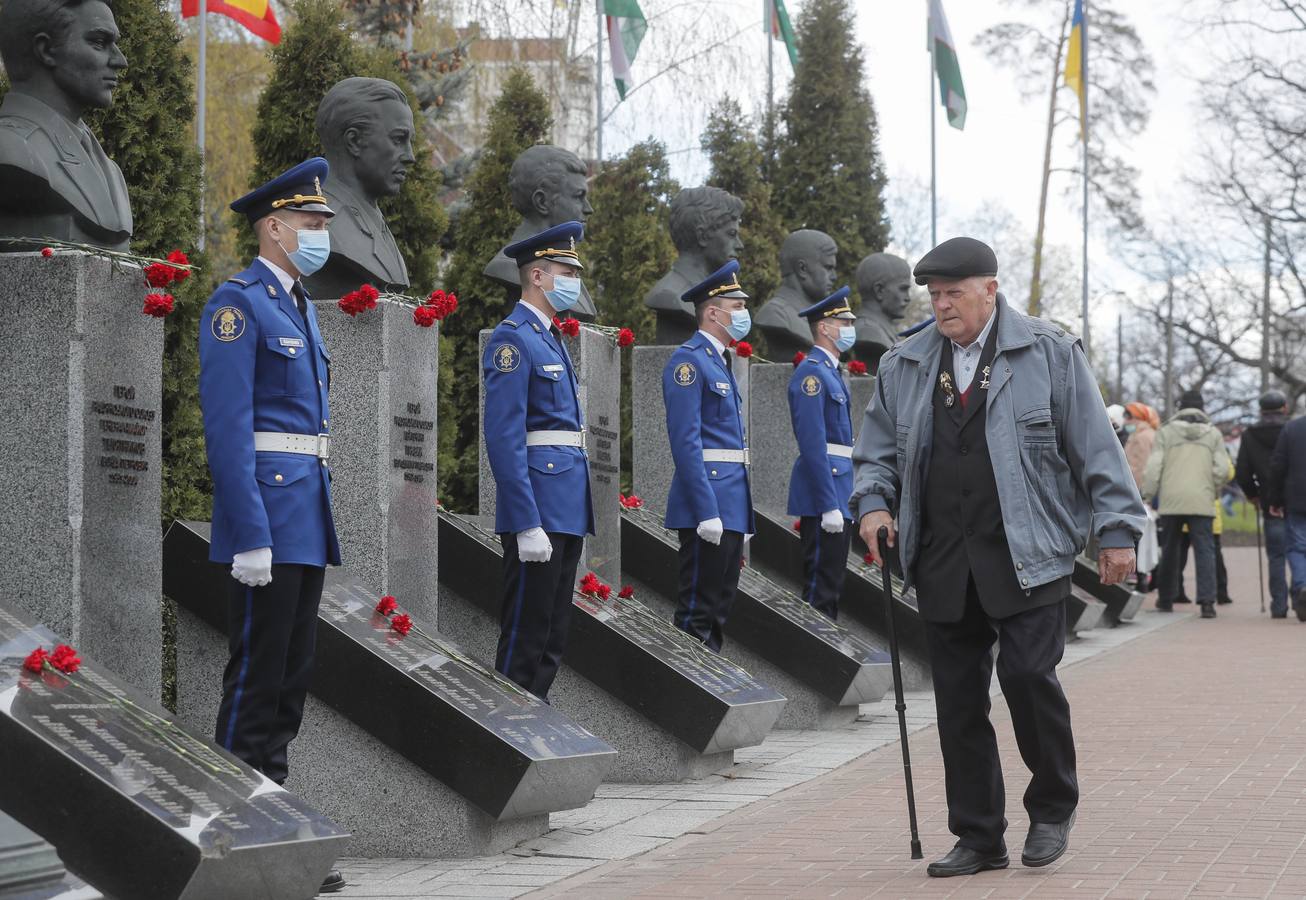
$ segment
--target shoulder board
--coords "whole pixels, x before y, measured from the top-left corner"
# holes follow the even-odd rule
[[[520,323],[511,319],[506,319],[501,323],[515,328],[519,327]]]
[[[244,287],[248,287],[251,283],[251,282],[242,278],[234,276],[228,279],[228,283],[235,283]]]

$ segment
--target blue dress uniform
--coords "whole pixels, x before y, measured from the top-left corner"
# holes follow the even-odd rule
[[[662,385],[669,441],[675,469],[668,499],[665,527],[678,530],[680,571],[678,600],[674,620],[676,626],[703,641],[712,650],[719,651],[723,643],[723,628],[736,592],[745,536],[755,532],[740,395],[733,374],[730,350],[719,352],[706,332],[699,331],[674,351],[664,371]],[[737,282],[738,262],[732,260],[681,296],[696,305],[714,298],[748,299]],[[699,523],[720,517],[724,531],[719,544],[712,544],[696,534]]]
[[[853,437],[848,393],[836,362],[822,349],[814,346],[795,369],[788,386],[788,401],[799,454],[792,468],[787,513],[798,518],[804,561],[803,597],[807,602],[833,620],[837,617],[852,532],[849,502],[853,487],[852,452]],[[849,325],[856,319],[847,302],[850,289],[846,286],[798,314],[813,324],[826,319],[846,320]],[[823,512],[841,510],[845,521],[842,531],[834,533],[824,531],[821,522]]]
[[[560,666],[567,638],[577,569],[585,535],[595,533],[576,371],[558,329],[522,300],[491,334],[482,361],[485,390],[484,441],[496,485],[496,531],[505,550],[500,632],[495,669],[522,687],[545,699]],[[536,260],[548,260],[582,268],[573,244],[583,238],[583,225],[570,221],[504,248],[521,265]],[[525,562],[518,555],[517,535],[532,528],[543,528],[553,548],[548,562]]]
[[[231,579],[228,614],[230,658],[226,667],[216,735],[217,743],[280,784],[287,776],[286,747],[298,732],[312,669],[317,614],[326,564],[340,564],[340,552],[332,519],[329,470],[327,466],[329,357],[321,338],[313,306],[296,282],[288,293],[274,270],[258,259],[252,265],[217,288],[202,313],[199,338],[200,367],[199,390],[214,492],[210,560],[229,565],[236,553],[271,547],[272,582],[255,588]],[[317,157],[299,165],[230,205],[254,222],[281,209],[332,214],[319,187],[327,175],[327,162]]]

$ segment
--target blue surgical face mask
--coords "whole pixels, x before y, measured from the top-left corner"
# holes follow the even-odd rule
[[[298,229],[296,233],[298,246],[296,250],[287,252],[288,259],[303,276],[309,276],[320,270],[328,260],[330,253],[330,243],[329,232],[324,229],[320,230]],[[284,221],[277,219],[279,223],[289,228]]]
[[[852,348],[856,340],[856,330],[854,326],[839,326],[839,336],[835,339],[835,344],[838,351],[844,352]]]
[[[545,297],[556,312],[563,312],[573,307],[579,300],[581,293],[581,281],[578,277],[559,275],[551,275],[554,283],[554,288],[543,292]]]
[[[750,312],[746,309],[730,310],[731,319],[730,324],[725,327],[731,338],[736,341],[743,340],[749,333],[752,325]]]

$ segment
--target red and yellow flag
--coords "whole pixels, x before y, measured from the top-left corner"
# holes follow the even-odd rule
[[[272,44],[280,44],[281,30],[269,0],[205,0],[208,13],[220,14],[231,18],[258,37]],[[184,19],[199,15],[199,0],[182,0],[181,12]]]

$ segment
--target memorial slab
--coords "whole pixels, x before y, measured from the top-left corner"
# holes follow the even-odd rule
[[[343,569],[328,569],[319,615],[315,674],[301,735],[290,746],[290,785],[356,831],[352,852],[366,856],[463,856],[497,852],[546,830],[548,812],[586,804],[616,756],[612,748],[551,707],[499,677],[442,634],[418,625],[406,638],[396,635],[374,608],[380,595]],[[222,629],[227,575],[208,562],[207,524],[177,522],[165,537],[165,589],[180,606],[178,703],[184,717],[208,723],[217,708],[225,646]]]
[[[0,254],[0,293],[11,299],[0,322],[0,486],[0,539],[8,562],[0,569],[0,594],[150,696],[158,696],[161,676],[159,523],[161,484],[161,407],[163,322],[140,313],[146,284],[138,267],[75,251],[61,251],[46,259],[38,253]]]
[[[1106,610],[1105,604],[1072,584],[1070,595],[1066,600],[1067,614],[1067,634],[1071,636],[1097,627],[1102,620]]]
[[[1081,555],[1076,558],[1072,578],[1073,584],[1091,596],[1097,598],[1105,605],[1102,620],[1109,627],[1133,620],[1145,599],[1144,595],[1121,584],[1113,585],[1105,585],[1101,583],[1096,561],[1088,556]]]
[[[711,653],[636,600],[577,598],[574,602],[564,666],[550,693],[551,702],[620,750],[611,779],[645,782],[675,781],[730,767],[733,749],[760,744],[780,716],[786,698],[729,660]],[[498,631],[502,553],[497,537],[470,519],[441,512],[441,619],[450,632],[487,658],[493,658]]]
[[[316,301],[320,331],[331,356],[332,501],[343,562],[364,584],[377,586],[382,592],[404,597],[406,606],[425,621],[435,622],[438,579],[436,505],[438,326],[424,328],[414,325],[411,308],[385,301],[356,317],[350,317],[330,301]]]
[[[38,646],[50,649],[63,638],[9,606],[0,603],[0,745],[6,749],[0,779],[0,808],[55,846],[68,869],[108,895],[116,897],[204,900],[313,897],[334,860],[344,853],[350,835],[311,806],[181,726],[145,694],[122,683],[87,654],[76,674],[32,673],[22,668],[25,657]]]
[[[892,682],[889,654],[816,611],[797,595],[779,586],[754,569],[744,568],[725,632],[727,652],[791,699],[779,727],[802,728],[827,727],[856,719],[859,704],[879,701]],[[622,523],[623,555],[628,573],[664,598],[664,617],[669,623],[679,585],[678,542],[675,533],[662,527],[661,517],[644,509],[625,511]]]

